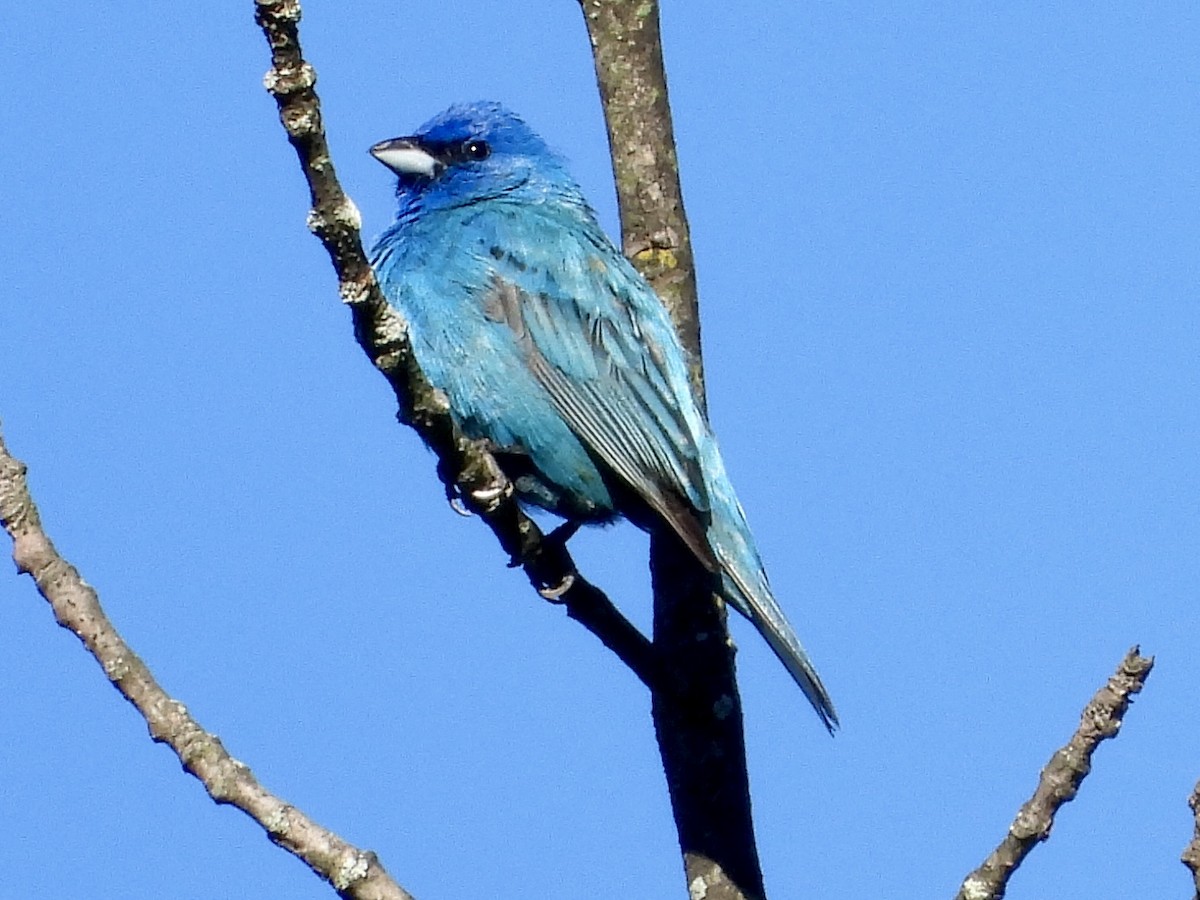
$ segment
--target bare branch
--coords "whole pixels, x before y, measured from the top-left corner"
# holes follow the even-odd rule
[[[256,0],[256,20],[268,39],[273,63],[263,82],[279,106],[280,119],[295,150],[310,189],[312,204],[308,226],[324,244],[339,278],[339,294],[351,309],[356,337],[365,354],[390,383],[399,404],[399,419],[413,427],[439,458],[439,473],[451,491],[457,492],[490,527],[508,556],[522,565],[531,582],[540,590],[570,584],[557,598],[571,616],[590,630],[649,686],[653,682],[655,667],[650,643],[619,611],[603,593],[580,576],[568,552],[561,545],[545,540],[538,526],[520,510],[511,484],[483,445],[462,435],[449,415],[446,399],[429,384],[415,362],[402,318],[383,298],[362,247],[359,213],[336,177],[324,131],[313,67],[302,57],[298,31],[301,9],[298,0]]]
[[[169,696],[155,680],[146,665],[123,640],[105,614],[95,591],[59,553],[41,527],[39,514],[27,488],[25,465],[10,455],[0,435],[0,520],[13,541],[13,558],[19,572],[31,575],[44,599],[50,604],[58,624],[75,634],[101,666],[112,684],[143,716],[154,741],[167,744],[179,758],[185,770],[200,780],[215,802],[235,806],[263,827],[272,841],[292,853],[333,886],[341,897],[356,900],[411,900],[411,896],[392,880],[372,852],[360,850],[314,822],[299,810],[265,790],[246,765],[231,757],[216,736],[205,731],[188,713],[183,704]]]
[[[1022,806],[1004,839],[979,868],[970,874],[962,884],[955,900],[998,900],[1004,896],[1009,879],[1036,845],[1049,837],[1056,813],[1061,806],[1075,797],[1083,780],[1090,771],[1092,755],[1102,741],[1116,736],[1134,694],[1140,692],[1153,667],[1153,658],[1140,657],[1138,646],[1127,653],[1114,674],[1085,707],[1079,727],[1067,745],[1055,752],[1042,772],[1034,795]]]
[[[697,286],[689,231],[684,208],[662,52],[657,2],[620,0],[579,0],[585,15],[608,132],[622,227],[623,249],[666,304],[685,348],[691,356],[690,372],[695,394],[703,409],[704,390]]]
[[[673,536],[660,533],[652,537],[651,562],[654,590],[654,638],[664,671],[689,688],[683,693],[654,692],[652,710],[656,734],[671,799],[689,891],[708,900],[749,900],[765,896],[753,825],[743,731],[743,719],[734,666],[735,649],[727,631],[723,603],[713,595],[711,579]]]
[[[740,699],[735,678],[734,649],[726,627],[724,603],[714,593],[714,582],[670,533],[652,534],[651,563],[654,585],[654,646],[673,683],[687,684],[686,692],[654,692],[652,713],[678,832],[689,894],[715,900],[741,900],[765,896],[752,821]],[[696,280],[688,228],[683,203],[662,52],[657,3],[652,0],[579,0],[589,33],[608,131],[622,225],[624,251],[653,286],[668,308],[689,358],[692,389],[703,410],[705,404]]]
[[[1181,857],[1181,861],[1185,864],[1192,873],[1195,889],[1194,900],[1200,900],[1200,782],[1198,782],[1189,800],[1188,804],[1194,815],[1195,821],[1193,838],[1186,847]]]

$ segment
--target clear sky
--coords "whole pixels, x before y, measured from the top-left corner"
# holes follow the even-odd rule
[[[830,740],[783,669],[744,622],[734,622],[761,852],[772,898],[948,897],[999,838],[1086,702],[1134,642],[1159,660],[1119,739],[1102,746],[1083,790],[1011,885],[1012,899],[1190,895],[1179,855],[1193,828],[1185,801],[1200,773],[1198,561],[1200,17],[1193,4],[667,3],[664,34],[686,199],[697,249],[710,402],[715,426],[777,591],[837,702],[845,728]],[[419,439],[396,423],[389,391],[355,346],[326,256],[303,226],[308,195],[261,78],[269,59],[249,2],[204,4],[9,3],[0,17],[0,260],[0,416],[11,450],[25,461],[49,531],[165,686],[276,792],[380,858],[417,898],[682,897],[684,888],[644,690],[593,638],[530,590],[484,527],[450,512]],[[12,569],[0,569],[0,869],[12,897],[330,898],[332,892],[234,810],[215,808]],[[318,78],[336,163],[372,237],[390,221],[392,181],[365,148],[408,131],[454,100],[498,98],[519,111],[568,159],[611,231],[616,219],[604,133],[581,16],[575,1],[309,3],[301,34]],[[624,525],[577,539],[582,568],[640,624],[650,620],[644,538]]]

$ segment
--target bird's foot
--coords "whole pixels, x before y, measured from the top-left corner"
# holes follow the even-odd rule
[[[544,585],[538,588],[538,594],[548,601],[557,603],[563,602],[561,598],[575,585],[576,577],[572,562],[566,548],[567,542],[573,537],[583,524],[580,520],[568,520],[554,529],[543,537],[539,555],[544,558],[548,557],[553,560],[554,570],[568,572],[556,585]]]
[[[492,513],[504,501],[513,495],[514,488],[511,482],[506,480],[500,484],[493,484],[470,491],[471,498],[482,508],[485,513]]]
[[[501,503],[512,495],[514,491],[512,483],[505,480],[502,484],[494,484],[469,491],[469,498],[482,509],[485,514],[493,512]],[[475,514],[467,505],[463,491],[454,479],[443,478],[444,490],[448,504],[458,515],[469,518]]]

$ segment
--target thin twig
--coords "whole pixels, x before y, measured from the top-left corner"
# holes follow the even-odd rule
[[[1181,860],[1192,873],[1194,886],[1194,900],[1200,900],[1200,782],[1198,782],[1188,802],[1194,817],[1194,830],[1193,837],[1182,854]]]
[[[57,551],[41,526],[38,511],[28,491],[25,465],[10,455],[0,434],[0,520],[13,541],[13,558],[19,572],[32,576],[42,597],[50,604],[58,624],[74,633],[98,662],[113,685],[143,715],[153,740],[170,746],[188,772],[199,779],[215,802],[235,806],[263,827],[272,841],[304,861],[313,871],[333,885],[341,897],[354,900],[411,900],[411,896],[392,880],[372,852],[358,849],[311,820],[296,808],[267,791],[244,764],[230,756],[216,736],[207,732],[189,715],[184,705],[167,694],[105,615],[95,591]]]
[[[362,247],[359,213],[336,177],[324,131],[314,69],[303,57],[297,28],[302,12],[298,0],[256,0],[256,19],[269,43],[273,63],[263,82],[279,106],[280,119],[293,146],[310,189],[312,205],[308,226],[324,244],[339,278],[339,294],[351,309],[356,337],[365,354],[389,382],[398,401],[400,419],[414,428],[439,458],[438,471],[451,488],[490,526],[508,556],[520,563],[533,585],[540,589],[571,583],[558,598],[570,615],[591,631],[648,686],[654,683],[656,668],[651,643],[621,614],[604,593],[581,577],[565,548],[544,540],[540,528],[520,510],[511,484],[482,443],[468,439],[454,426],[444,397],[429,384],[415,362],[402,318],[383,298]]]
[[[654,644],[664,672],[689,687],[685,693],[655,691],[652,712],[679,838],[689,894],[712,900],[745,900],[765,895],[753,826],[740,701],[724,605],[714,594],[712,581],[672,534],[658,532],[651,539],[651,568],[654,586]],[[621,219],[624,252],[651,283],[669,311],[689,358],[692,389],[702,410],[705,404],[697,289],[688,226],[684,210],[660,36],[658,6],[655,0],[579,0],[591,41],[598,84],[606,120]]]
[[[962,884],[955,900],[999,900],[1004,896],[1009,879],[1036,845],[1049,837],[1056,813],[1061,806],[1075,797],[1083,780],[1090,771],[1092,755],[1102,741],[1116,736],[1134,694],[1140,692],[1153,667],[1153,658],[1140,657],[1138,646],[1128,652],[1115,673],[1084,708],[1079,727],[1067,745],[1056,751],[1042,772],[1035,793],[1020,809],[1006,836],[980,867],[969,875]]]

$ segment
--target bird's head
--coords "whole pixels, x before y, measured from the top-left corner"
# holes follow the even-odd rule
[[[494,101],[455,105],[428,121],[413,135],[383,141],[371,147],[370,154],[398,176],[397,192],[402,201],[416,202],[426,209],[462,206],[511,194],[527,200],[554,193],[572,195],[578,191],[559,158],[521,118]]]

